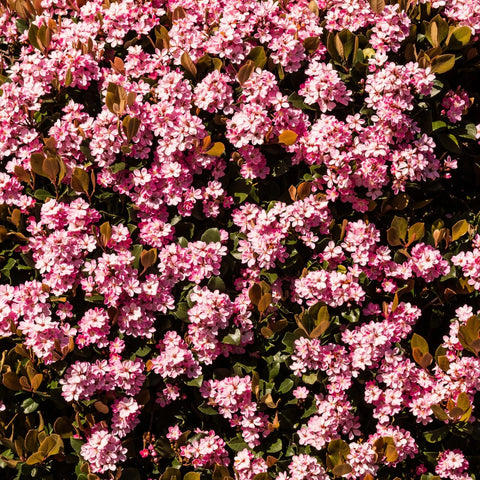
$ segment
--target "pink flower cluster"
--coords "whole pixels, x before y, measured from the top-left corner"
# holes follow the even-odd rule
[[[212,466],[216,464],[223,465],[229,465],[229,458],[227,450],[225,448],[226,445],[224,440],[212,431],[203,431],[198,428],[195,432],[199,438],[192,440],[180,448],[180,453],[183,458],[197,468],[199,467]]]
[[[469,463],[465,458],[463,454],[460,450],[457,449],[453,450],[446,450],[439,455],[438,462],[434,472],[444,479],[459,480],[471,480],[471,476],[464,472],[469,468]]]
[[[251,397],[252,393],[251,388],[251,378],[247,376],[243,378],[237,377],[228,377],[223,380],[204,382],[200,390],[203,397],[208,399],[208,403],[217,408],[224,418],[228,419],[231,425],[239,428],[246,443],[252,448],[260,444],[260,438],[265,437],[270,433],[267,427],[267,415],[259,411],[256,402],[252,402]]]
[[[141,464],[164,462],[184,469],[214,469],[216,464],[233,468],[237,480],[249,480],[263,472],[281,480],[326,480],[334,474],[320,460],[332,440],[348,443],[349,480],[384,474],[383,467],[396,467],[418,454],[422,440],[413,434],[434,421],[435,413],[467,397],[475,414],[474,396],[480,389],[480,360],[465,349],[462,331],[475,310],[467,304],[457,309],[432,363],[418,361],[418,351],[407,345],[434,305],[469,292],[476,298],[480,289],[480,239],[473,221],[458,243],[445,229],[439,241],[434,228],[423,237],[393,242],[385,232],[393,215],[430,219],[422,210],[438,193],[429,194],[434,181],[449,179],[458,162],[443,149],[449,138],[461,152],[474,134],[467,122],[474,109],[469,93],[451,76],[446,83],[424,31],[434,18],[446,21],[450,35],[458,28],[478,43],[480,6],[466,0],[418,0],[407,7],[363,0],[242,0],[117,0],[1,2],[0,11],[0,244],[0,335],[9,357],[23,356],[42,370],[42,388],[58,383],[67,409],[95,417],[84,429],[80,455],[94,473],[114,476],[129,454],[122,441],[138,441],[145,399],[158,442],[145,430]],[[441,478],[467,480],[468,461],[460,451],[446,449],[432,468]],[[294,315],[313,313],[318,305],[329,313],[328,329],[320,335],[295,326]],[[392,463],[378,457],[374,443],[385,436],[392,439],[399,457]],[[450,52],[446,38],[439,48],[450,62],[479,52],[468,43]],[[426,110],[446,131],[423,125]],[[215,420],[199,417],[201,400]],[[400,427],[401,415],[413,422],[412,432]],[[43,398],[43,391],[24,390],[17,394]],[[277,457],[263,458],[263,444],[267,445]],[[368,433],[364,432],[363,409],[369,411]],[[445,428],[455,426],[457,419],[446,414]],[[173,453],[159,446],[167,437]],[[14,404],[7,394],[0,405]],[[28,361],[21,359],[15,376]],[[429,21],[417,20],[426,10]]]
[[[111,471],[115,472],[117,468],[117,464],[126,460],[127,449],[121,445],[121,440],[117,437],[110,433],[100,425],[97,425],[92,431],[87,441],[81,448],[81,454],[84,459],[88,461],[93,471],[100,473]]]
[[[156,347],[160,350],[160,354],[151,360],[151,367],[154,372],[164,377],[173,379],[181,375],[185,375],[189,378],[195,378],[201,374],[201,368],[198,363],[194,358],[192,353],[183,339],[174,331],[168,331]]]

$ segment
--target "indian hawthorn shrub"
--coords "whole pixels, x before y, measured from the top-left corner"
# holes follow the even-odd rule
[[[480,2],[476,0],[59,0],[0,0],[0,476],[5,479],[216,480],[374,480],[471,480],[479,476],[480,292]]]

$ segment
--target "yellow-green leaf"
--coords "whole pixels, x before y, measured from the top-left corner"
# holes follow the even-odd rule
[[[445,73],[449,71],[454,67],[455,63],[455,54],[444,54],[442,55],[438,55],[432,59],[431,64],[431,69],[432,73],[440,74]]]
[[[35,465],[35,464],[43,462],[43,461],[45,457],[42,453],[38,452],[34,453],[27,458],[26,463],[28,465]]]
[[[429,346],[426,340],[421,336],[415,333],[414,333],[411,340],[411,346],[413,350],[413,348],[417,348],[422,352],[420,353],[425,354],[429,352]]]
[[[414,241],[418,241],[422,239],[424,235],[425,231],[424,227],[424,223],[418,222],[409,228],[408,233],[408,243],[412,243]]]
[[[391,224],[391,228],[394,228],[398,233],[399,238],[403,241],[405,241],[407,234],[408,223],[407,220],[401,217],[395,216]]]
[[[467,233],[469,225],[467,221],[464,219],[455,223],[452,228],[452,241],[455,241],[466,233]]]

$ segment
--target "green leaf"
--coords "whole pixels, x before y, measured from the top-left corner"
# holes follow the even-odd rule
[[[464,125],[464,128],[456,131],[458,136],[464,138],[472,140],[476,140],[477,130],[475,124],[471,123],[467,123],[469,124]]]
[[[117,173],[126,169],[126,163],[124,162],[118,162],[113,164],[109,167],[112,173]]]
[[[160,478],[160,480],[180,480],[181,478],[181,474],[179,469],[171,467],[167,467],[167,468]]]
[[[407,220],[401,217],[395,216],[391,224],[391,228],[395,229],[397,231],[399,238],[403,241],[405,241],[407,234],[408,223]]]
[[[289,379],[291,378],[286,378],[280,385],[278,389],[278,393],[284,394],[288,392],[293,388],[294,384],[293,380]]]
[[[132,248],[132,254],[134,257],[133,265],[132,265],[134,269],[138,269],[140,265],[140,262],[141,254],[143,250],[143,246],[138,244],[134,244]]]
[[[227,335],[222,339],[222,343],[233,345],[237,345],[236,346],[240,345],[241,339],[241,333],[240,329],[236,328],[234,332]]]
[[[312,106],[305,103],[303,97],[296,93],[292,93],[288,98],[288,102],[292,104],[293,106],[302,110],[311,110],[315,112],[316,108]]]
[[[427,24],[425,35],[427,39],[433,47],[439,46],[447,36],[449,31],[449,27],[447,22],[438,14]]]
[[[268,453],[276,453],[282,450],[283,446],[283,444],[281,438],[278,438],[267,450]]]
[[[80,453],[81,448],[84,443],[81,439],[79,439],[71,437],[70,440],[70,444],[73,450],[78,454]]]
[[[234,451],[240,451],[248,447],[247,443],[239,436],[237,436],[227,443],[228,446]]]
[[[442,129],[446,128],[447,125],[446,122],[439,120],[432,122],[432,131],[442,130]]]
[[[218,411],[206,403],[204,402],[196,408],[198,409],[198,410],[206,415],[215,416],[213,415],[218,415]]]
[[[14,266],[15,266],[16,262],[16,260],[12,258],[8,258],[7,262],[4,267],[0,270],[1,273],[10,280],[11,280],[11,271]]]
[[[141,357],[141,358],[146,356],[153,350],[147,345],[145,345],[140,347],[134,352],[135,357]]]
[[[185,302],[181,302],[177,304],[177,307],[173,313],[173,315],[177,318],[182,321],[188,321],[188,312],[189,308],[187,303]]]
[[[442,134],[438,134],[438,138],[443,147],[449,151],[450,152],[458,154],[461,153],[460,145],[459,144],[458,140],[453,134],[449,133],[440,133]]]
[[[411,243],[414,241],[420,241],[423,237],[425,232],[424,223],[418,222],[408,229],[408,242]]]
[[[252,480],[271,480],[271,479],[270,475],[266,472],[262,472],[255,475]]]
[[[226,478],[230,477],[230,473],[226,467],[218,464],[215,464],[214,470],[213,473],[212,480],[223,480]]]
[[[422,352],[420,353],[425,354],[429,352],[429,346],[426,340],[421,336],[415,333],[414,333],[411,340],[411,348],[417,348]]]
[[[240,85],[243,86],[253,72],[256,67],[255,62],[251,60],[247,60],[247,61],[239,70],[237,74],[237,79]]]
[[[202,386],[203,382],[203,375],[201,375],[197,377],[186,382],[185,381],[185,385],[199,388]]]
[[[209,229],[208,229],[203,233],[201,237],[201,241],[206,242],[204,243],[220,242],[221,239],[220,234],[218,228],[211,228]]]
[[[91,180],[89,174],[83,168],[76,167],[72,173],[71,182],[71,186],[76,192],[88,194],[89,186]]]
[[[445,426],[434,430],[428,431],[423,434],[425,439],[430,443],[437,443],[441,441],[447,437],[449,433],[449,430],[447,426]]]
[[[35,453],[34,453],[27,458],[26,463],[28,465],[34,465],[38,463],[40,463],[44,460],[44,456],[41,452],[37,452]]]
[[[441,421],[444,421],[449,419],[448,415],[446,413],[441,406],[437,404],[433,404],[432,406],[431,404],[431,409],[435,416],[435,417]]]
[[[315,384],[318,380],[318,374],[316,373],[313,373],[309,374],[304,374],[302,377],[303,382],[309,385],[311,385]]]
[[[342,31],[337,34],[337,38],[341,43],[342,47],[339,51],[340,55],[344,61],[347,61],[354,48],[355,42],[355,35],[347,29],[343,29]]]
[[[55,195],[54,195],[46,190],[42,189],[38,189],[34,191],[34,196],[37,200],[44,201],[50,198],[55,198]]]
[[[36,411],[39,405],[36,401],[31,398],[27,398],[22,402],[21,406],[25,414],[28,414],[32,413]]]
[[[303,46],[307,54],[311,54],[317,51],[318,48],[320,44],[320,38],[315,36],[314,37],[310,37],[306,38],[303,42]]]
[[[207,284],[207,286],[211,292],[217,290],[221,292],[224,292],[226,288],[224,282],[222,278],[218,276],[211,276]]]
[[[16,27],[19,33],[22,34],[28,29],[28,23],[25,19],[17,18],[15,22]]]

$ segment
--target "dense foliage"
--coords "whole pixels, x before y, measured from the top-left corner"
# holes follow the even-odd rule
[[[2,384],[0,388],[0,475],[6,479],[151,479],[278,480],[375,479],[467,480],[480,470],[479,446],[480,332],[480,145],[480,2],[476,0],[311,0],[0,0],[0,340]]]

